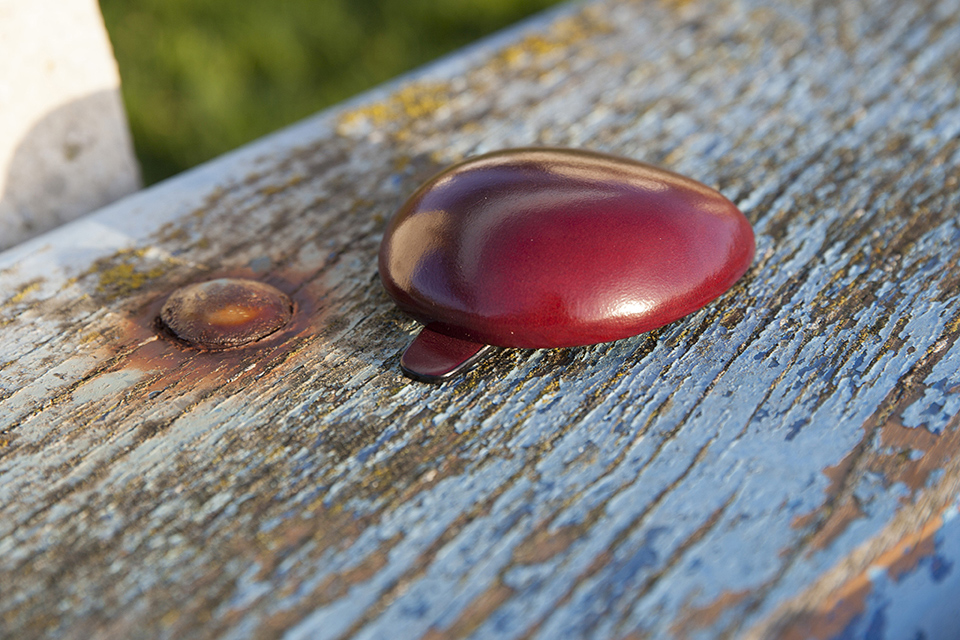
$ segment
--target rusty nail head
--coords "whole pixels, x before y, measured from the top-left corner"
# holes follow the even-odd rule
[[[291,319],[293,312],[293,302],[285,293],[270,285],[252,280],[233,278],[222,278],[185,286],[173,292],[167,299],[160,312],[160,319],[165,328],[182,341],[196,348],[206,350],[220,350],[240,346],[263,338],[283,328]]]

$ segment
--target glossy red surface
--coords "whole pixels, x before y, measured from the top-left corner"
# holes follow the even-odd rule
[[[424,328],[402,356],[400,362],[402,370],[409,376],[428,382],[438,382],[455,375],[470,368],[486,354],[490,346],[463,340],[432,331],[428,328]]]
[[[398,211],[385,233],[379,256],[380,279],[400,307],[434,331],[476,343],[533,348],[583,345],[625,338],[666,324],[697,310],[726,291],[749,267],[755,250],[752,228],[740,211],[717,191],[685,177],[624,158],[583,151],[559,149],[515,149],[480,156],[451,167],[424,184]]]

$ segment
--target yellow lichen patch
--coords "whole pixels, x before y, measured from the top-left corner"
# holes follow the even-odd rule
[[[427,84],[425,85],[413,85],[402,89],[394,95],[394,100],[407,118],[418,119],[432,115],[446,104],[449,96],[449,87],[444,84]]]
[[[42,279],[35,279],[21,286],[17,291],[7,302],[4,306],[18,304],[22,302],[32,293],[40,289],[43,281]]]
[[[506,48],[500,54],[499,58],[506,64],[511,67],[515,67],[528,64],[532,58],[541,57],[556,51],[563,50],[563,44],[556,40],[552,40],[539,35],[534,35],[526,38],[519,43]]]
[[[169,268],[164,264],[158,264],[148,267],[137,263],[144,261],[146,249],[120,251],[113,256],[96,261],[88,273],[96,273],[100,278],[96,289],[97,293],[104,295],[108,301],[135,292],[148,282],[162,276]]]
[[[390,111],[386,102],[378,102],[347,112],[340,118],[339,128],[352,128],[359,125],[365,121],[369,121],[373,124],[377,124],[385,122],[390,119]]]
[[[44,278],[37,278],[26,283],[20,286],[10,298],[4,301],[0,301],[0,311],[12,308],[25,303],[32,294],[40,289],[44,282]],[[22,307],[12,311],[10,317],[0,318],[0,328],[12,323],[17,316],[22,312]]]
[[[526,37],[518,43],[505,48],[494,60],[495,64],[499,62],[513,68],[530,65],[549,57],[558,57],[566,55],[572,47],[595,35],[609,33],[614,29],[610,24],[593,16],[586,11],[580,14],[559,20],[544,34],[534,34]]]
[[[165,627],[171,626],[179,620],[181,615],[179,610],[172,610],[167,613],[161,618],[161,625]]]
[[[259,188],[258,192],[264,195],[272,195],[282,191],[290,187],[294,186],[303,181],[304,175],[298,173],[281,183],[268,185]]]
[[[160,276],[165,271],[160,267],[154,267],[147,271],[137,271],[132,264],[120,264],[100,272],[100,281],[97,291],[104,292],[114,288],[120,293],[129,293],[141,287],[146,281]]]
[[[391,134],[400,139],[410,137],[404,126],[412,121],[435,117],[447,107],[455,94],[449,82],[414,82],[400,89],[384,100],[368,104],[343,114],[338,123],[337,130],[342,136],[393,125],[399,129]],[[516,44],[508,46],[490,58],[488,63],[475,69],[467,79],[468,84],[478,77],[502,70],[504,66],[511,68],[533,67],[549,61],[555,64],[556,60],[569,54],[572,47],[592,36],[613,32],[613,27],[588,8],[577,15],[558,20],[543,33],[529,35]]]
[[[286,185],[267,185],[259,189],[259,192],[264,195],[272,195],[279,192],[283,191]]]
[[[693,0],[662,0],[663,4],[670,8],[677,9],[684,9],[690,5],[693,4]]]
[[[958,314],[947,323],[945,333],[950,334],[955,334],[960,333],[960,314]]]
[[[370,104],[348,112],[342,116],[337,129],[346,132],[363,126],[381,127],[389,123],[396,123],[408,120],[431,117],[448,103],[451,92],[449,83],[414,83],[401,89],[383,101]]]
[[[168,221],[156,234],[160,242],[170,242],[183,243],[188,239],[189,235],[183,227]]]

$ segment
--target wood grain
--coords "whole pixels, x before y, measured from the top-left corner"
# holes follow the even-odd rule
[[[667,2],[644,0],[570,6],[0,255],[0,636],[21,638],[426,638],[863,637],[944,637],[960,582],[958,423],[960,419],[960,224],[960,2]],[[400,377],[397,358],[418,328],[396,311],[377,281],[376,252],[386,220],[414,188],[450,161],[498,148],[536,144],[586,147],[655,163],[715,186],[742,208],[758,232],[758,258],[744,280],[718,302],[661,330],[614,344],[548,351],[506,350],[468,375],[438,387]],[[181,284],[232,273],[262,279],[290,293],[298,307],[293,326],[253,347],[218,353],[189,352],[158,337],[153,321],[166,295]]]

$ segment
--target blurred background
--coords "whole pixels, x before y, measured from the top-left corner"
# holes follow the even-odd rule
[[[555,4],[557,0],[280,0],[268,3],[260,0],[99,0],[121,74],[124,101],[145,185],[154,183],[300,119]]]

